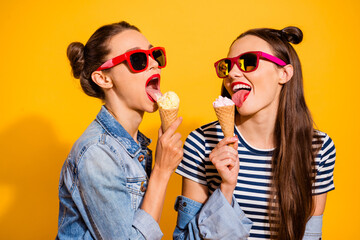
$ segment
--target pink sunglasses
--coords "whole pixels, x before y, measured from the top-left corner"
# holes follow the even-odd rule
[[[286,64],[284,61],[276,57],[261,51],[253,51],[249,52],[246,52],[235,57],[231,58],[225,58],[218,61],[214,64],[216,71],[217,74],[219,78],[226,78],[233,67],[235,63],[237,66],[241,71],[246,73],[254,71],[258,68],[260,58],[264,58],[268,60],[281,66],[285,66]]]

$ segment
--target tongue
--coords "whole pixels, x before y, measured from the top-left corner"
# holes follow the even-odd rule
[[[151,101],[156,102],[157,102],[157,100],[161,95],[162,97],[162,92],[161,94],[160,90],[149,87],[147,87],[146,90],[147,93],[149,98],[150,98]]]
[[[232,101],[234,102],[236,106],[240,108],[244,102],[247,98],[250,92],[249,90],[240,90],[235,93],[234,93],[232,97]]]

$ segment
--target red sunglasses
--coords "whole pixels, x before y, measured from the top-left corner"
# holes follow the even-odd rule
[[[247,52],[235,57],[231,58],[225,58],[218,61],[214,64],[216,71],[217,74],[219,78],[226,78],[233,67],[235,63],[237,66],[241,71],[246,73],[254,71],[258,68],[260,58],[264,58],[272,62],[281,66],[285,66],[286,64],[284,61],[276,57],[266,53],[259,51],[250,51],[252,52]]]
[[[162,47],[155,47],[148,50],[133,50],[108,60],[99,67],[96,71],[99,71],[111,68],[123,62],[124,61],[126,61],[131,70],[132,71],[136,73],[141,72],[147,69],[149,63],[148,59],[148,55],[149,55],[157,62],[159,66],[158,67],[163,69],[166,65],[166,56],[165,49]]]

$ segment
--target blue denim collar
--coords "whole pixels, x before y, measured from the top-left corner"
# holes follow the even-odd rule
[[[128,153],[130,155],[133,157],[138,154],[141,149],[145,149],[151,143],[151,139],[148,138],[139,131],[138,130],[137,139],[140,145],[135,142],[135,141],[129,134],[122,126],[108,111],[104,105],[102,107],[96,118],[96,119],[101,126],[124,147]]]

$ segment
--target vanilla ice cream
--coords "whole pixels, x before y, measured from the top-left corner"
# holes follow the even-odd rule
[[[179,102],[180,102],[179,98],[175,92],[169,91],[168,91],[157,99],[157,103],[160,108],[165,109],[174,109],[179,107]]]

